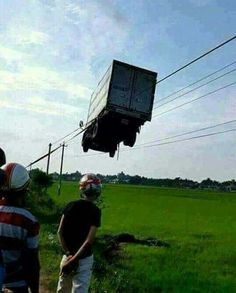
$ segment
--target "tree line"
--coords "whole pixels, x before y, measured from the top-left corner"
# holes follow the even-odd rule
[[[125,174],[124,172],[121,172],[116,175],[109,175],[97,174],[101,179],[103,183],[124,184],[145,185],[161,187],[183,188],[200,189],[211,189],[225,191],[236,191],[236,182],[234,179],[221,182],[216,181],[209,178],[205,179],[200,182],[195,181],[188,179],[184,179],[177,177],[173,179],[167,178],[162,179],[154,178],[150,178],[142,176]],[[66,173],[62,174],[62,181],[79,181],[83,174],[77,171],[73,173]],[[59,174],[57,173],[50,174],[54,180],[59,180]]]

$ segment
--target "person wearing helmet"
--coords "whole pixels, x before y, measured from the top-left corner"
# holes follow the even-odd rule
[[[28,172],[22,165],[15,163],[8,163],[2,170],[4,171],[5,177],[4,183],[0,190],[0,195],[2,199],[0,207],[0,248],[2,252],[2,257],[6,273],[3,284],[3,287],[10,292],[17,293],[27,293],[29,288],[32,293],[39,293],[39,269],[38,246],[38,242],[39,224],[35,217],[28,211],[24,207],[24,199],[27,193],[30,178]]]
[[[101,210],[93,203],[97,200],[101,193],[101,181],[95,174],[85,174],[80,181],[80,191],[81,199],[70,203],[66,207],[61,218],[58,231],[59,240],[64,251],[60,267],[60,273],[57,290],[58,293],[66,293],[70,292],[79,293],[83,293],[88,292],[89,285],[91,277],[93,261],[92,245],[96,234],[97,229],[101,224]]]

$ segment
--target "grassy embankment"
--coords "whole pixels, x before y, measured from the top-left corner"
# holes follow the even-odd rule
[[[99,238],[108,233],[114,235],[124,232],[132,233],[137,239],[156,238],[171,244],[169,248],[163,247],[151,247],[135,244],[123,244],[118,255],[110,263],[103,259],[100,255],[104,245],[102,238],[97,243],[95,252],[97,261],[90,292],[182,292],[236,292],[236,194],[222,193],[209,191],[187,190],[121,185],[105,185],[104,190],[104,202],[102,226],[99,232]],[[56,233],[59,216],[53,214],[53,210],[49,213],[40,215],[41,225],[41,237],[40,241],[43,285],[49,288],[49,292],[55,292],[61,251],[58,245]],[[56,196],[56,184],[48,191],[59,206],[63,206],[69,201],[77,199],[77,183],[64,183],[61,197]]]

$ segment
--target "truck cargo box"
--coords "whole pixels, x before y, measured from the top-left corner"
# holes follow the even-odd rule
[[[96,150],[108,152],[113,156],[119,143],[123,141],[125,145],[133,146],[136,139],[136,133],[140,131],[140,127],[146,121],[151,120],[157,73],[118,61],[114,60],[112,64],[108,69],[96,88],[91,97],[86,126],[86,130],[83,137],[82,145],[85,152],[90,148]]]

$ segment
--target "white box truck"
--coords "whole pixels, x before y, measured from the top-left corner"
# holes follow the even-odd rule
[[[85,153],[90,149],[96,150],[104,152],[109,152],[110,156],[114,157],[118,145],[121,141],[126,145],[131,147],[135,144],[136,138],[136,133],[140,131],[140,127],[147,121],[151,121],[154,96],[157,76],[156,72],[151,71],[131,65],[115,60],[114,60],[92,94],[89,107],[86,126],[82,140],[82,146]]]

